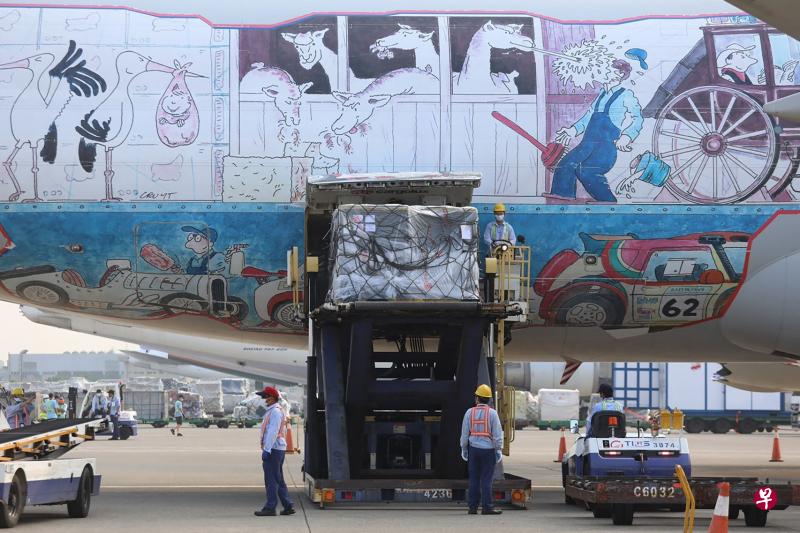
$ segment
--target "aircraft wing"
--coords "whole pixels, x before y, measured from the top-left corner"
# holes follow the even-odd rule
[[[797,0],[725,0],[729,3],[756,17],[796,39],[800,39],[800,10],[798,10],[798,5]]]

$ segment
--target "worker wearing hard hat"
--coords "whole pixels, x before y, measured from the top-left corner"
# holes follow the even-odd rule
[[[11,430],[30,425],[30,413],[31,411],[30,400],[24,400],[24,390],[18,387],[13,389],[12,394],[12,402],[6,409],[6,414]]]
[[[484,240],[490,252],[497,241],[506,241],[516,246],[516,236],[513,228],[505,219],[506,209],[504,203],[497,203],[494,207],[494,215],[495,219],[487,225],[484,231]]]
[[[476,405],[468,410],[464,416],[460,442],[462,458],[468,462],[469,483],[468,498],[468,514],[477,514],[479,498],[482,503],[482,515],[495,515],[503,513],[492,505],[493,499],[492,482],[495,466],[502,458],[503,433],[501,423],[497,412],[492,408],[488,404],[492,397],[492,391],[488,385],[482,383],[475,392]]]
[[[279,515],[290,515],[295,514],[293,503],[283,476],[283,465],[287,446],[286,435],[287,437],[288,420],[287,415],[279,404],[280,394],[275,388],[267,386],[256,394],[264,399],[267,405],[267,409],[261,426],[260,437],[260,445],[266,493],[266,500],[261,510],[254,511],[256,516],[275,516],[277,504],[279,498],[283,508]]]

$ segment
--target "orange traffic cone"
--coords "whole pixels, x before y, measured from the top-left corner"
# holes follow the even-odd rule
[[[287,428],[286,437],[286,451],[291,454],[296,453],[297,450],[295,449],[293,441],[293,434],[291,424],[288,424]]]
[[[728,533],[730,485],[728,482],[723,482],[718,484],[720,490],[713,514],[712,520],[707,533]]]
[[[561,431],[561,435],[559,444],[558,455],[557,459],[553,461],[558,463],[562,462],[567,450],[566,449],[566,442],[565,431],[562,427]]]
[[[772,451],[772,456],[769,462],[783,462],[782,457],[781,459],[780,443],[778,430],[777,426],[774,431],[774,435]]]

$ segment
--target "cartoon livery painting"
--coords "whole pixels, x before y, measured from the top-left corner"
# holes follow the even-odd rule
[[[154,319],[201,314],[238,328],[296,330],[303,326],[285,278],[285,249],[303,243],[302,206],[310,176],[368,172],[480,171],[482,179],[473,201],[486,218],[495,202],[505,202],[516,233],[528,236],[536,279],[530,324],[670,327],[720,315],[740,281],[748,238],[778,209],[796,209],[800,201],[800,125],[767,116],[763,105],[800,90],[800,43],[749,16],[663,17],[569,23],[535,13],[410,12],[308,15],[269,25],[236,28],[197,17],[124,9],[0,5],[0,120],[9,125],[0,132],[0,288],[20,301],[122,317]],[[71,232],[36,231],[42,228],[69,228]]]

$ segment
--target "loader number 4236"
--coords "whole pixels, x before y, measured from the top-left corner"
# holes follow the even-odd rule
[[[661,312],[664,317],[671,318],[676,318],[680,316],[687,317],[697,317],[698,315],[696,311],[700,303],[698,299],[694,298],[690,298],[680,301],[674,298],[665,301],[662,307]]]
[[[673,498],[675,495],[675,487],[659,486],[637,486],[633,488],[634,497],[641,498]]]

